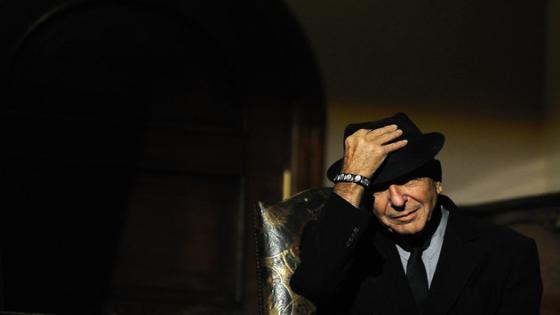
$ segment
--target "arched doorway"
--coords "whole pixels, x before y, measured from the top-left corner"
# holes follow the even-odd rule
[[[308,159],[321,153],[323,101],[318,70],[301,31],[281,1],[259,4],[246,1],[6,1],[0,17],[3,31],[1,40],[13,50],[1,56],[6,90],[2,121],[5,150],[2,185],[4,214],[2,240],[3,306],[4,310],[66,314],[95,314],[117,310],[119,314],[163,314],[177,312],[254,312],[255,290],[251,214],[256,200],[280,200],[284,170],[292,170],[294,190],[320,183],[321,158]]]

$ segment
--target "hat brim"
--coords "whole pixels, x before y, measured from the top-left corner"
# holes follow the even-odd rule
[[[370,185],[373,186],[383,184],[401,177],[411,172],[420,167],[436,156],[444,145],[445,137],[440,133],[434,132],[425,134],[421,137],[409,142],[406,146],[389,154],[383,163],[370,179]],[[336,175],[340,173],[342,168],[343,160],[342,158],[330,166],[327,172],[327,177],[332,181]]]

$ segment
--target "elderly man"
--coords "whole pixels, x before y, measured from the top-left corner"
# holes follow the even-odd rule
[[[461,212],[450,199],[442,195],[441,166],[434,158],[443,146],[444,138],[440,133],[422,133],[405,114],[400,113],[391,117],[372,122],[349,125],[345,131],[345,157],[329,168],[327,176],[335,183],[333,191],[318,219],[307,225],[302,236],[301,251],[301,263],[291,279],[293,290],[308,298],[317,306],[318,314],[423,314],[427,315],[446,314],[480,315],[485,314],[538,314],[542,289],[537,251],[534,241],[507,228],[478,221]]]

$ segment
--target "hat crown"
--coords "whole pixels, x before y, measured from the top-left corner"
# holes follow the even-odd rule
[[[361,129],[368,129],[372,130],[384,127],[390,125],[394,124],[398,126],[404,133],[398,138],[393,141],[397,141],[404,138],[411,139],[419,137],[423,134],[421,131],[407,115],[403,113],[398,113],[392,116],[382,119],[375,121],[349,124],[346,128],[344,134],[344,139],[351,135],[355,132]]]

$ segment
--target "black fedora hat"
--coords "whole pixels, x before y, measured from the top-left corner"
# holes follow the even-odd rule
[[[442,134],[437,132],[423,133],[405,113],[398,113],[393,116],[376,121],[351,124],[346,127],[344,134],[344,139],[351,135],[359,129],[377,129],[389,125],[396,124],[404,133],[392,142],[404,139],[409,140],[406,146],[389,154],[383,163],[373,175],[369,182],[371,186],[381,185],[402,177],[421,167],[433,159],[443,146],[445,138]],[[340,173],[344,159],[340,159],[328,168],[327,177],[332,181],[336,175]]]

